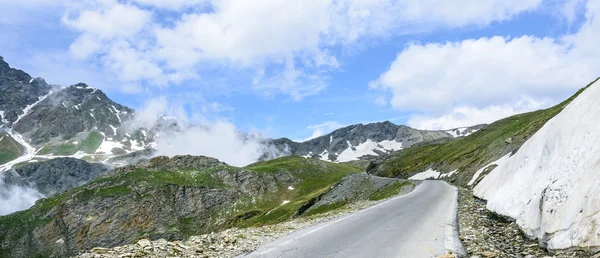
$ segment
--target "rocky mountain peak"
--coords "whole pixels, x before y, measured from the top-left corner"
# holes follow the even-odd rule
[[[28,113],[14,125],[14,129],[18,132],[27,136],[35,146],[50,141],[56,138],[59,141],[70,139],[80,133],[87,132],[96,131],[105,135],[117,136],[117,129],[122,125],[124,121],[130,119],[133,115],[133,110],[123,106],[109,99],[101,90],[79,83],[53,92],[30,109]]]
[[[40,100],[41,97],[47,95],[53,87],[49,85],[42,79],[35,79],[25,72],[21,70],[10,67],[8,63],[2,58],[0,60],[0,125],[4,124],[10,126],[17,120],[19,116],[23,115],[26,108],[36,102]]]

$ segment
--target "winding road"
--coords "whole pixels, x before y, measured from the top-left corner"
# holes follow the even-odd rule
[[[424,257],[438,257],[451,252],[461,257],[464,252],[459,240],[456,224],[457,206],[457,189],[442,181],[425,181],[412,192],[406,195],[394,198],[360,211],[298,231],[259,248],[254,252],[242,257],[398,257],[417,258]]]

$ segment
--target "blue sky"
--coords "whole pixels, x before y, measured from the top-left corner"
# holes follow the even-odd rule
[[[261,133],[269,137],[310,138],[344,125],[390,120],[395,123],[430,129],[450,128],[490,122],[509,115],[546,107],[559,102],[600,75],[600,55],[596,50],[600,22],[593,18],[600,10],[598,1],[569,0],[561,1],[522,0],[456,1],[429,0],[381,1],[276,1],[197,0],[183,1],[140,0],[117,1],[109,0],[64,1],[60,3],[43,0],[9,1],[0,0],[0,53],[12,66],[45,78],[48,82],[67,86],[81,81],[103,90],[115,101],[137,109],[144,109],[154,99],[165,99],[161,112],[184,116],[194,122],[207,123],[226,121],[233,124],[240,130]]]

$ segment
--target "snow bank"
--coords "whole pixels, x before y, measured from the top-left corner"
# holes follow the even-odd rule
[[[433,179],[437,179],[439,178],[441,173],[431,169],[428,170],[417,174],[409,178],[411,180],[420,180]]]
[[[488,201],[487,208],[498,213],[515,218],[517,223],[527,235],[537,238],[551,250],[557,250],[573,247],[599,249],[600,244],[600,183],[600,87],[597,82],[585,91],[559,114],[548,122],[505,163],[501,164],[478,184],[474,190],[475,195]]]

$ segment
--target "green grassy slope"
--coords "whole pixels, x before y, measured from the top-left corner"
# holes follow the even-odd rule
[[[82,151],[88,154],[93,154],[102,143],[103,141],[103,137],[99,132],[93,131],[88,134],[86,138],[82,141],[77,142],[75,145],[73,141],[63,143],[56,145],[48,145],[43,147],[37,154],[44,155],[52,154],[55,155],[72,155],[79,151]]]
[[[21,156],[24,150],[22,146],[6,133],[2,132],[1,134],[0,132],[0,164],[4,164]]]
[[[556,115],[567,105],[588,87],[598,80],[598,78],[587,86],[577,92],[574,96],[555,106],[547,109],[512,116],[493,123],[487,127],[465,138],[439,144],[435,144],[412,147],[393,154],[382,161],[371,164],[368,169],[368,173],[389,177],[408,178],[413,175],[431,168],[442,172],[459,171],[458,175],[448,179],[459,185],[466,185],[477,170],[507,154],[517,150],[550,119]]]

